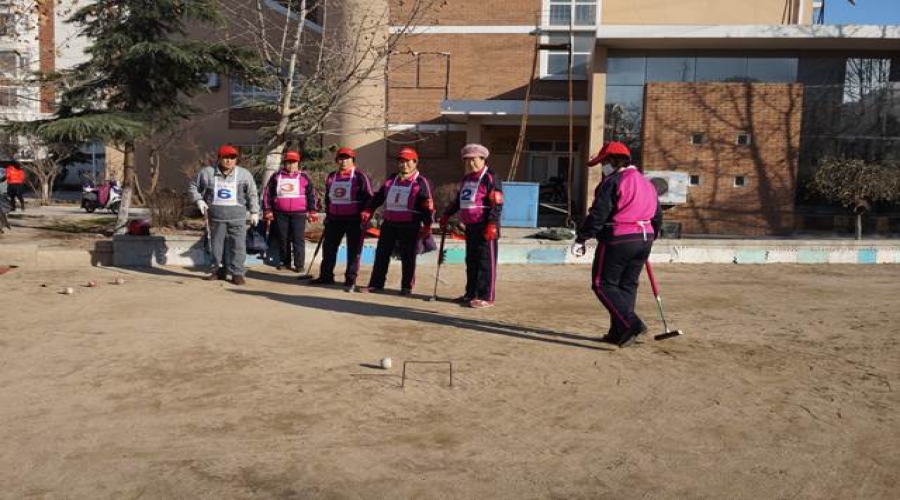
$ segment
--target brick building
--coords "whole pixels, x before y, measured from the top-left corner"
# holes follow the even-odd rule
[[[688,172],[689,194],[683,202],[669,209],[667,219],[682,224],[682,232],[690,234],[729,234],[762,235],[773,233],[787,234],[793,230],[803,91],[802,85],[765,83],[689,83],[653,82],[646,85],[644,122],[642,134],[642,165],[647,175],[664,177],[669,170]]]
[[[887,26],[827,26],[816,24],[824,4],[819,0],[684,0],[676,3],[647,0],[451,0],[424,16],[388,57],[384,72],[360,89],[352,102],[366,102],[380,110],[363,116],[349,106],[340,107],[322,143],[351,145],[362,152],[360,164],[378,179],[393,170],[393,155],[401,146],[414,146],[422,156],[421,168],[445,199],[461,172],[458,150],[466,142],[482,142],[492,150],[491,164],[503,178],[552,186],[554,180],[571,180],[561,199],[543,199],[540,224],[562,222],[550,216],[566,209],[568,192],[576,218],[588,205],[600,171],[584,168],[585,159],[607,140],[624,140],[634,150],[636,162],[659,181],[670,181],[673,188],[664,198],[668,220],[680,223],[683,234],[781,235],[812,226],[819,213],[805,201],[804,181],[823,155],[850,153],[885,158],[900,150],[900,28]],[[251,150],[262,146],[258,121],[238,108],[243,97],[261,92],[219,75],[209,94],[198,100],[207,111],[188,123],[176,148],[163,157],[167,185],[183,183],[183,170],[206,158],[219,142],[230,141]],[[350,0],[340,3],[345,13],[332,20],[333,29],[353,32],[355,11],[383,7],[390,18],[382,35],[400,32],[409,0]],[[509,170],[518,149],[521,154],[516,172]],[[285,2],[268,0],[262,3],[275,10]],[[520,142],[521,123],[527,114],[527,128]]]
[[[900,29],[893,27],[816,25],[823,2],[796,0],[658,2],[647,0],[510,0],[493,2],[454,2],[440,10],[434,25],[422,27],[406,40],[407,50],[391,57],[388,81],[388,151],[413,143],[424,153],[424,170],[439,184],[448,183],[460,173],[455,151],[466,142],[483,142],[494,152],[490,163],[506,178],[517,143],[537,41],[545,45],[537,52],[538,70],[533,83],[521,161],[513,180],[547,184],[553,177],[573,180],[574,213],[579,214],[589,202],[590,190],[599,180],[599,171],[584,169],[584,160],[606,140],[622,140],[633,148],[637,163],[655,180],[670,182],[680,196],[661,197],[669,220],[680,224],[684,234],[774,235],[790,233],[810,226],[801,184],[822,156],[861,149],[883,159],[900,150],[900,131],[886,128],[877,132],[853,129],[857,123],[895,123],[898,94],[865,109],[859,103],[900,86]],[[569,166],[568,50],[550,47],[561,42],[571,44],[573,61],[572,110],[574,155]],[[851,73],[854,65],[873,69],[862,82]],[[846,119],[854,111],[868,118]]]

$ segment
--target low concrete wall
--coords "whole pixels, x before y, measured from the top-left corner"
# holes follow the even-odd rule
[[[900,241],[895,240],[703,240],[660,240],[654,247],[653,261],[677,263],[724,263],[747,264],[784,263],[801,264],[887,264],[900,263]]]
[[[113,266],[113,242],[106,240],[96,241],[93,249],[73,248],[57,245],[50,245],[38,243],[16,243],[0,245],[0,263],[7,265],[30,266],[39,266],[43,267],[91,264],[95,266]]]
[[[900,240],[869,241],[813,240],[662,240],[655,242],[651,262],[670,263],[724,263],[747,264],[784,263],[809,264],[833,263],[852,264],[900,263]],[[115,236],[113,240],[113,265],[121,267],[159,266],[166,265],[196,267],[207,266],[209,261],[202,240],[195,237],[175,236]],[[576,259],[569,252],[569,243],[534,239],[501,240],[498,260],[502,264],[590,264],[593,246],[589,246],[588,257]],[[447,240],[446,245],[446,264],[464,264],[465,252],[464,242]],[[368,265],[374,263],[375,239],[363,247],[361,262]],[[437,263],[437,251],[420,256],[419,262],[426,265]],[[247,266],[264,265],[263,260],[257,256],[249,256]],[[307,242],[307,265],[317,247],[315,243]],[[342,246],[337,257],[339,265],[344,262],[346,249]]]

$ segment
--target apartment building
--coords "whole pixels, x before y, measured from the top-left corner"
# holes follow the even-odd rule
[[[52,116],[56,95],[53,87],[38,83],[37,75],[69,68],[84,60],[87,40],[79,34],[77,27],[67,22],[68,16],[87,0],[74,1],[59,5],[55,2],[42,2],[6,0],[0,2],[0,122],[8,120],[23,121],[42,119]],[[83,144],[82,149],[89,159],[86,163],[71,165],[61,183],[80,185],[82,173],[99,178],[105,175],[107,149],[103,143]],[[27,163],[45,153],[38,144],[16,137],[0,137],[0,156],[4,160],[15,159]],[[110,150],[114,158],[117,152]]]
[[[52,110],[52,95],[49,90],[33,83],[31,76],[40,71],[53,71],[56,66],[54,47],[55,25],[52,5],[44,5],[31,9],[23,8],[21,2],[3,1],[0,5],[0,120],[28,120],[37,119],[44,116]],[[15,138],[3,138],[4,147],[0,149],[7,159],[12,157],[28,159],[33,153],[24,145],[19,145]]]

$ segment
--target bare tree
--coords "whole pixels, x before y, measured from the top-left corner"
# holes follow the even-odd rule
[[[300,146],[324,133],[333,132],[330,127],[338,113],[350,113],[369,118],[385,111],[363,102],[353,102],[355,90],[383,78],[388,56],[413,27],[445,4],[447,0],[414,0],[401,2],[400,12],[389,10],[389,2],[359,2],[366,8],[352,12],[352,29],[346,26],[347,3],[335,0],[256,0],[250,8],[242,2],[223,1],[224,8],[231,10],[239,26],[236,35],[251,40],[269,72],[260,99],[246,101],[237,105],[266,112],[274,116],[273,125],[262,130],[267,138],[266,172],[262,183],[279,168],[282,153],[289,145]],[[243,15],[251,8],[253,15]]]
[[[27,181],[32,190],[38,195],[40,205],[48,205],[52,203],[53,188],[59,176],[65,173],[64,164],[80,154],[78,148],[70,144],[58,143],[48,143],[35,136],[19,135],[15,145],[5,144],[0,147],[6,156],[13,157],[24,154],[24,158],[20,158],[21,168],[28,173]]]

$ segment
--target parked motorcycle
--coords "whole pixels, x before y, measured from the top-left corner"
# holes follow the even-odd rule
[[[562,177],[550,177],[546,183],[542,183],[539,188],[539,201],[545,203],[564,203],[567,201],[568,197],[566,182]]]
[[[117,213],[121,203],[121,189],[115,180],[109,180],[100,183],[99,186],[95,186],[93,182],[87,181],[83,184],[82,189],[81,207],[89,213],[93,213],[98,209],[107,209],[111,213]]]

